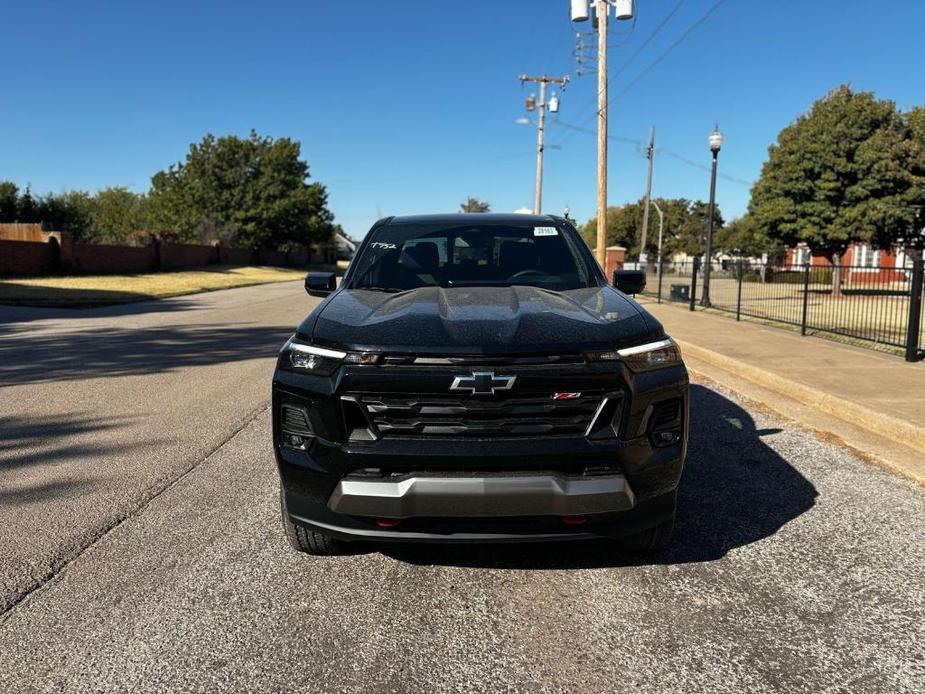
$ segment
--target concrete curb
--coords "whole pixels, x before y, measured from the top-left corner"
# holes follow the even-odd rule
[[[878,435],[895,440],[918,451],[925,452],[925,429],[905,421],[876,411],[866,407],[790,380],[751,365],[682,340],[677,340],[682,352],[730,373],[811,406],[821,411]]]

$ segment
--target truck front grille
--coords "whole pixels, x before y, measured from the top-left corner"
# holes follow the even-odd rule
[[[356,394],[352,399],[364,408],[379,435],[385,437],[511,437],[575,435],[585,435],[604,398],[602,393],[584,394],[577,399],[555,400],[550,396],[540,397],[510,397],[497,400],[435,395]]]

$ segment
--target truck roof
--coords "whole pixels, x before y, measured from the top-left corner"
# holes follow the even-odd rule
[[[487,224],[538,225],[548,224],[558,222],[560,218],[549,215],[538,215],[515,213],[446,213],[442,214],[407,215],[391,217],[381,221],[382,224],[427,223]]]

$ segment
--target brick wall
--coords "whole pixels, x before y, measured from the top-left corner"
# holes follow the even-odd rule
[[[222,264],[239,265],[252,265],[257,263],[256,253],[253,249],[231,248],[224,246],[219,246],[220,256],[220,261]]]
[[[286,254],[287,264],[293,266],[299,267],[300,266],[304,266],[308,264],[310,255],[308,249],[299,249],[290,251]]]
[[[624,265],[626,248],[614,246],[605,248],[605,275],[608,282],[612,282],[614,271],[622,269]]]
[[[168,270],[202,266],[219,263],[219,248],[215,246],[163,243],[160,247],[160,270]]]
[[[57,271],[60,264],[60,254],[57,242],[51,243],[40,243],[24,241],[0,240],[0,276],[25,276],[46,274]]]
[[[158,267],[157,251],[153,246],[135,247],[108,245],[73,243],[71,257],[66,259],[69,269],[83,273],[128,273],[157,271]]]
[[[262,265],[281,266],[287,265],[286,252],[260,249],[259,254],[258,263]]]
[[[35,232],[41,235],[43,242],[0,239],[0,276],[29,276],[71,272],[91,274],[154,272],[207,266],[219,263],[231,265],[263,265],[304,267],[310,263],[330,262],[328,254],[314,248],[290,251],[258,250],[226,247],[222,246],[162,243],[141,247],[79,243],[74,241],[72,235],[62,232]]]

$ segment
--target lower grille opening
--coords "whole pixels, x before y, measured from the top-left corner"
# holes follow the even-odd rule
[[[280,418],[281,428],[284,434],[293,434],[303,436],[311,436],[313,433],[306,410],[304,408],[289,404],[283,404],[281,407]]]
[[[656,404],[653,408],[648,425],[650,438],[653,444],[658,447],[673,445],[680,439],[682,432],[683,403],[679,397]]]
[[[680,398],[675,398],[655,405],[650,420],[650,430],[654,431],[665,427],[669,427],[673,425],[680,424],[681,418],[681,402]]]

